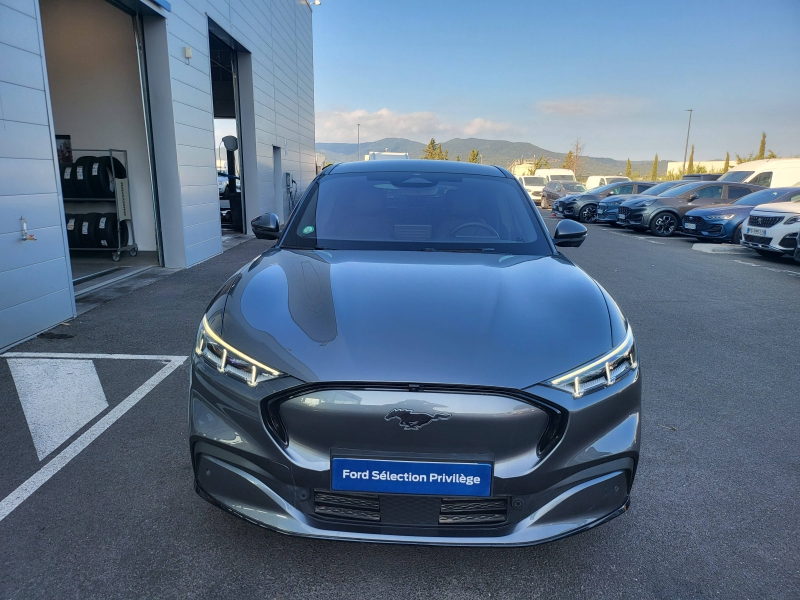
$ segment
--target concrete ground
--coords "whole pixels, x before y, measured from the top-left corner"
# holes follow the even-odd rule
[[[142,597],[345,598],[794,598],[800,597],[800,466],[798,436],[800,389],[800,266],[790,260],[770,261],[749,253],[698,252],[686,238],[660,239],[592,225],[584,247],[564,251],[613,295],[635,328],[644,379],[642,457],[629,512],[610,523],[562,541],[530,548],[480,549],[372,545],[291,538],[256,527],[206,504],[194,494],[186,435],[188,356],[207,301],[231,273],[268,246],[260,240],[248,241],[192,269],[177,272],[90,310],[74,320],[13,349],[14,353],[35,353],[0,360],[0,598]]]

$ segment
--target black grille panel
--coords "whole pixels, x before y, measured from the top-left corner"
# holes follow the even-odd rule
[[[684,223],[689,223],[700,224],[704,223],[704,219],[700,217],[696,216],[685,216],[683,220],[684,220]]]
[[[403,495],[383,495],[357,494],[323,491],[317,491],[314,495],[314,514],[319,517],[329,519],[370,523],[379,523],[387,525],[424,526],[450,525],[475,526],[497,524],[505,522],[508,516],[508,500],[504,498],[470,498]]]
[[[628,207],[621,206],[619,209],[619,215],[623,217],[627,217],[630,213],[630,208]]]
[[[748,224],[753,226],[760,227],[768,228],[773,226],[781,222],[785,218],[781,216],[773,217],[750,215],[749,217]]]
[[[744,237],[744,241],[756,244],[765,245],[769,245],[773,239],[769,237],[755,236],[745,234]]]

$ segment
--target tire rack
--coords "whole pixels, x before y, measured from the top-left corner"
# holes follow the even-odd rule
[[[116,262],[120,261],[121,254],[127,251],[132,258],[138,254],[138,246],[135,242],[135,238],[132,219],[122,219],[128,221],[128,238],[129,244],[123,246],[121,242],[121,221],[119,217],[119,211],[117,186],[114,185],[114,198],[70,198],[64,197],[64,203],[71,202],[94,203],[113,203],[117,217],[117,248],[100,247],[96,248],[70,248],[70,251],[111,251],[112,260]],[[79,149],[73,148],[72,151],[87,154],[92,153],[99,156],[107,153],[109,157],[113,178],[116,183],[116,174],[114,164],[114,152],[123,155],[123,164],[127,173],[129,169],[126,150],[112,149],[105,150]]]

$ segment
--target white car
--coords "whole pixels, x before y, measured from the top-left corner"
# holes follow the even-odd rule
[[[800,189],[789,201],[758,206],[751,212],[749,218],[743,226],[742,244],[753,249],[762,256],[777,257],[783,254],[794,255],[798,245],[798,238],[800,234]]]
[[[588,191],[596,188],[615,183],[626,181],[630,181],[630,178],[623,176],[589,176],[585,184]]]
[[[779,187],[800,186],[800,158],[776,158],[751,161],[737,165],[721,176],[717,181],[742,182],[773,188]]]
[[[526,175],[522,176],[518,176],[517,178],[523,186],[535,203],[539,203],[541,199],[542,191],[547,182],[546,178],[539,176],[533,176]]]

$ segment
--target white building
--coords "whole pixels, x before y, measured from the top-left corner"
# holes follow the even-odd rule
[[[364,155],[364,161],[375,160],[405,160],[409,159],[409,154],[406,152],[393,152],[386,151],[382,152],[370,152]]]
[[[702,167],[709,173],[713,172],[717,172],[721,173],[724,168],[725,160],[712,160],[710,161],[694,161],[694,165],[695,169]],[[681,161],[669,161],[667,167],[667,173],[681,174],[685,164]],[[730,163],[731,168],[735,164],[735,160]],[[688,171],[688,160],[687,158],[686,167]]]
[[[75,316],[73,277],[102,256],[113,267],[111,252],[77,251],[77,245],[116,247],[116,235],[103,240],[118,210],[127,211],[128,242],[135,242],[141,259],[172,268],[186,268],[222,252],[221,190],[216,159],[234,160],[241,195],[229,198],[234,227],[248,234],[250,220],[261,213],[276,212],[283,221],[289,212],[289,194],[300,194],[316,175],[315,158],[312,10],[304,0],[0,0],[0,350]],[[237,147],[226,153],[219,139],[226,131]]]

